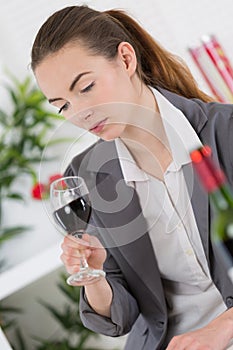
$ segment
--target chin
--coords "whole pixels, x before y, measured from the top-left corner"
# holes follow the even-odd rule
[[[118,129],[117,131],[115,128],[108,128],[108,130],[104,130],[99,136],[102,140],[107,141],[112,141],[119,137],[120,137],[121,132],[120,134]]]
[[[104,141],[109,142],[115,140],[117,138],[119,137],[117,136],[115,136],[111,135],[113,136],[108,135],[108,136],[103,135],[103,137],[101,134],[100,138]]]
[[[121,137],[123,134],[125,129],[125,125],[121,125],[117,124],[119,125],[112,125],[111,129],[110,126],[107,130],[107,127],[99,137],[105,141],[112,141],[116,139]]]

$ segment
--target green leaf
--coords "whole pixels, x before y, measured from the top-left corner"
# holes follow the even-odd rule
[[[1,187],[9,187],[12,183],[14,180],[16,176],[17,175],[8,175],[1,177],[0,175],[0,179]]]
[[[41,91],[34,88],[32,88],[30,92],[30,93],[27,94],[27,96],[25,96],[25,104],[29,107],[37,107],[38,105],[40,106],[46,99],[44,95],[43,95]]]
[[[72,328],[73,327],[73,323],[71,321],[72,316],[72,311],[70,307],[68,306],[66,307],[66,311],[63,313],[57,310],[56,309],[56,308],[51,305],[47,304],[49,303],[43,302],[42,301],[40,302],[51,314],[64,328],[68,330]]]
[[[65,274],[61,274],[61,277],[62,281],[57,283],[58,287],[63,293],[69,299],[74,303],[77,304],[79,303],[80,295],[80,287],[74,287],[66,283],[66,280],[68,276]]]
[[[19,100],[17,96],[15,91],[9,87],[8,90],[9,93],[12,100],[13,104],[17,106],[19,102]]]
[[[21,308],[8,306],[4,306],[0,304],[0,313],[22,313],[23,310]]]
[[[28,75],[28,77],[26,77],[24,81],[21,83],[17,80],[19,79],[15,79],[15,83],[22,96],[26,95],[27,92],[30,87],[31,83],[31,79]]]
[[[67,285],[66,281],[67,277],[67,273],[60,273],[60,279],[58,283],[58,288],[67,296],[68,300],[64,303],[62,311],[56,309],[56,307],[49,304],[45,302],[40,300],[40,304],[44,306],[62,327],[64,332],[61,332],[63,339],[52,338],[48,340],[44,340],[37,337],[36,338],[41,344],[35,349],[40,350],[102,350],[98,348],[89,347],[85,345],[89,337],[97,337],[100,335],[93,332],[85,327],[82,323],[78,312],[80,293],[81,287],[74,287]],[[70,343],[69,339],[72,339],[72,342]]]
[[[6,330],[10,328],[16,324],[16,321],[15,320],[12,320],[4,322],[1,326],[3,330]]]
[[[16,342],[17,346],[16,345],[15,349],[20,350],[25,350],[27,349],[26,342],[20,329],[17,327],[15,331],[16,338],[17,344]]]
[[[60,341],[56,339],[49,341],[37,339],[38,340],[43,344],[38,345],[40,346],[36,348],[38,349],[36,350],[76,350],[78,349],[77,346],[73,346],[71,345],[69,340],[68,339],[60,340]]]
[[[31,229],[31,227],[25,226],[16,226],[18,227],[14,227],[0,228],[0,244],[1,244],[6,241],[10,239],[11,239],[17,235],[27,231]]]
[[[0,123],[4,126],[9,126],[8,121],[9,123],[9,116],[2,110],[0,110]]]
[[[7,194],[6,198],[17,200],[25,201],[24,200],[24,196],[22,194],[18,193],[10,193],[8,194]]]

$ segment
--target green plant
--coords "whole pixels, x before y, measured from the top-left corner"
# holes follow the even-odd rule
[[[56,114],[50,112],[45,106],[45,98],[42,94],[33,84],[30,77],[26,77],[22,82],[11,76],[11,83],[5,86],[10,100],[10,105],[7,111],[0,109],[0,207],[0,246],[7,240],[25,231],[30,228],[23,226],[3,226],[2,221],[3,214],[2,209],[3,202],[7,199],[21,201],[25,201],[25,194],[14,187],[15,181],[20,177],[26,175],[31,177],[33,183],[37,182],[37,174],[35,170],[35,165],[41,161],[41,156],[44,148],[47,144],[48,132],[55,127],[57,120],[62,118]],[[0,266],[4,264],[1,261]]]
[[[0,326],[3,330],[7,330],[8,329],[14,325],[16,324],[15,321],[15,319],[13,318],[10,319],[5,317],[6,314],[12,314],[19,313],[22,311],[21,309],[16,307],[4,306],[0,303],[0,317],[1,315],[0,322]]]
[[[87,341],[94,337],[98,338],[100,335],[88,329],[83,325],[79,315],[80,288],[67,285],[66,281],[67,277],[66,273],[61,273],[59,277],[60,278],[57,284],[58,289],[66,298],[61,310],[59,304],[59,309],[52,305],[42,300],[38,301],[42,306],[46,308],[51,315],[59,325],[59,336],[57,333],[48,339],[44,339],[36,335],[31,337],[39,343],[33,347],[33,350],[102,350],[101,348],[88,346]],[[24,338],[20,325],[14,328],[14,340],[11,341],[11,345],[14,350],[29,350],[28,346]],[[18,312],[19,310],[12,308],[11,307],[10,312]],[[12,321],[9,321],[9,325],[16,325]],[[116,348],[111,350],[117,350]]]
[[[19,344],[22,337],[20,330],[17,327],[16,318],[15,320],[15,315],[21,313],[22,311],[22,309],[17,307],[5,306],[0,302],[0,328],[5,332],[6,330],[6,332],[11,328],[13,327],[15,330],[16,334]],[[22,347],[21,348],[21,349],[18,347],[17,346],[17,350],[27,350]]]
[[[62,117],[48,111],[45,106],[45,98],[42,94],[33,84],[30,77],[26,77],[24,81],[21,82],[14,77],[10,76],[10,83],[5,87],[9,96],[9,107],[7,111],[0,109],[0,205],[0,247],[5,241],[10,239],[17,235],[22,233],[32,228],[23,225],[15,226],[3,225],[2,221],[3,217],[3,203],[6,199],[24,202],[25,198],[25,193],[15,189],[15,184],[16,180],[25,175],[29,176],[34,185],[37,181],[37,174],[34,166],[41,161],[41,157],[45,144],[47,147],[48,132],[56,126],[56,121]],[[8,314],[14,314],[20,312],[19,308],[5,307],[0,302],[0,325],[4,330],[15,326],[13,315],[10,319]],[[0,259],[0,271],[6,263]]]
[[[88,347],[86,343],[91,337],[98,337],[100,334],[95,333],[88,329],[83,325],[81,320],[79,316],[79,310],[80,288],[78,287],[69,286],[66,282],[67,276],[63,272],[60,276],[60,280],[57,285],[59,289],[65,296],[67,300],[63,306],[63,310],[61,311],[58,310],[53,306],[43,301],[39,301],[50,313],[60,325],[64,331],[65,335],[59,340],[56,338],[47,340],[37,339],[41,342],[36,349],[37,350],[97,350],[101,348]]]
[[[25,174],[31,178],[33,185],[38,184],[38,178],[35,169],[35,165],[41,161],[41,156],[45,146],[49,146],[47,135],[56,125],[56,120],[62,119],[61,117],[48,111],[45,106],[45,98],[38,89],[34,87],[29,76],[22,82],[11,76],[12,84],[6,86],[11,102],[11,110],[6,112],[0,109],[0,216],[0,247],[6,240],[10,239],[16,235],[24,232],[31,228],[23,226],[2,226],[2,219],[3,215],[2,208],[3,201],[7,199],[21,201],[25,201],[25,193],[14,189],[16,180]],[[36,338],[38,342],[37,350],[99,350],[96,348],[89,348],[86,341],[91,337],[98,337],[98,335],[84,327],[80,319],[78,309],[80,288],[66,285],[66,275],[62,274],[58,287],[63,294],[68,298],[62,311],[58,311],[55,307],[43,301],[40,302],[50,313],[60,325],[64,331],[64,336],[57,341],[57,337],[47,340]],[[8,314],[21,312],[19,308],[3,307],[0,302],[0,326],[6,330],[11,327],[14,328],[16,344],[11,344],[14,350],[27,350],[27,346],[20,327],[16,326],[14,319],[5,316]],[[63,138],[52,141],[52,143],[65,142],[71,139]],[[0,269],[3,262],[0,260]]]

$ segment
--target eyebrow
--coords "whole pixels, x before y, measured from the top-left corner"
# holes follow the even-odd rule
[[[81,78],[83,76],[91,73],[91,71],[86,71],[88,72],[84,72],[77,75],[74,79],[69,88],[69,91],[72,91],[74,88],[76,84]]]
[[[74,88],[77,83],[83,76],[91,73],[91,71],[86,71],[88,72],[83,72],[77,75],[72,82],[69,88],[69,91],[73,91]],[[59,97],[57,98],[53,98],[47,100],[49,101],[47,102],[52,103],[59,100],[63,100],[63,98]]]

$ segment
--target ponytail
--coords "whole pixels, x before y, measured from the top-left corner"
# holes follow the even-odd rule
[[[116,20],[119,25],[123,25],[129,36],[136,53],[138,61],[138,74],[144,83],[155,88],[160,87],[190,99],[191,98],[198,98],[205,102],[209,102],[215,100],[199,89],[197,84],[188,67],[182,59],[166,50],[154,40],[155,39],[134,20],[122,11],[116,10],[109,10],[104,13],[106,13]]]

